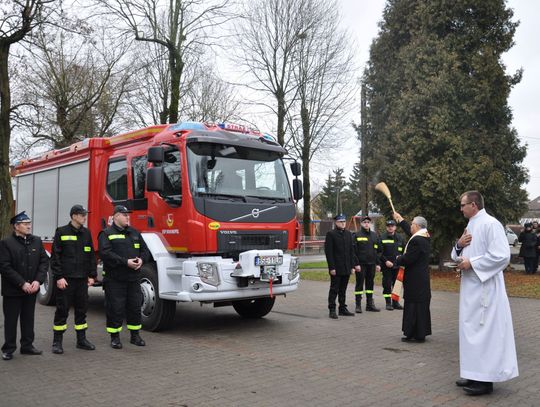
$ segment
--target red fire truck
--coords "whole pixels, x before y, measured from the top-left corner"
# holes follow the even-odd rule
[[[285,252],[298,246],[300,229],[296,219],[295,203],[302,195],[299,164],[293,160],[290,170],[294,176],[291,189],[283,161],[286,151],[271,137],[239,126],[211,125],[193,122],[183,122],[178,124],[153,126],[108,138],[91,138],[19,163],[15,167],[17,211],[26,210],[33,219],[33,233],[42,237],[49,252],[56,226],[69,222],[69,209],[75,203],[83,204],[89,208],[88,224],[96,249],[98,233],[112,222],[112,210],[115,205],[122,204],[131,209],[130,224],[141,231],[154,260],[142,267],[141,278],[143,327],[148,330],[164,330],[173,320],[177,302],[191,302],[212,303],[216,306],[232,305],[239,315],[250,318],[262,317],[272,310],[276,295],[284,295],[297,289],[299,278],[297,259]],[[47,281],[41,288],[39,299],[42,304],[54,303],[55,288],[50,272]]]

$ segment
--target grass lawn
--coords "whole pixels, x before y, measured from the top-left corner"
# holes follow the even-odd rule
[[[527,275],[522,271],[511,271],[504,272],[507,292],[509,296],[540,299],[540,275],[536,274],[532,275]],[[451,271],[450,272],[442,271],[432,268],[431,275],[431,289],[438,291],[458,292],[460,281],[455,272]],[[300,263],[301,278],[306,280],[321,281],[329,281],[329,276],[326,261],[321,262],[305,263]],[[375,284],[381,286],[382,273],[377,273],[375,279]],[[354,281],[354,276],[351,280]]]

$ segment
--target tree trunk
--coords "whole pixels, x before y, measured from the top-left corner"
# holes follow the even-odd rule
[[[179,116],[179,109],[180,87],[181,80],[184,64],[182,60],[180,55],[174,55],[171,51],[171,98],[169,112],[169,123],[177,123]]]
[[[301,111],[301,116],[303,137],[302,154],[303,190],[303,224],[304,236],[311,236],[311,205],[310,182],[310,171],[309,167],[310,157],[310,125],[308,111],[303,101]]]
[[[276,97],[278,106],[277,117],[277,132],[278,142],[281,146],[285,146],[285,117],[286,113],[285,104],[285,98],[282,91],[276,92]]]
[[[10,44],[0,44],[0,237],[3,238],[9,234],[11,230],[9,220],[13,215],[13,197],[9,161],[9,150],[11,130],[10,127],[10,113],[11,103],[10,88],[8,70],[8,60]]]

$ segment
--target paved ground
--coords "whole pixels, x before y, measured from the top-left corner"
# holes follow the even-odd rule
[[[274,311],[262,320],[243,320],[230,308],[201,307],[197,304],[179,305],[174,329],[164,333],[144,333],[148,346],[141,349],[129,344],[126,333],[122,333],[125,349],[111,350],[104,329],[103,293],[97,288],[92,289],[89,317],[89,337],[97,346],[97,351],[89,352],[76,349],[74,331],[67,331],[64,356],[50,353],[53,308],[37,306],[36,346],[45,351],[42,356],[25,356],[17,353],[11,362],[0,361],[0,407],[45,406],[311,406],[469,406],[538,406],[540,402],[540,300],[511,298],[521,376],[511,381],[496,385],[493,395],[474,398],[465,395],[453,384],[459,373],[457,339],[457,294],[434,292],[432,303],[433,334],[425,344],[407,344],[400,341],[401,311],[364,313],[355,317],[342,317],[337,321],[328,319],[325,302],[327,283],[303,281],[299,291],[284,298],[278,298]],[[376,302],[381,306],[380,287],[376,287]],[[3,324],[0,324],[0,337],[3,337]]]

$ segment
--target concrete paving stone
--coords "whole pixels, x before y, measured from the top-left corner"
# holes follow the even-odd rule
[[[511,297],[511,303],[521,375],[512,381],[495,385],[494,394],[479,398],[468,397],[453,383],[459,376],[457,324],[458,294],[434,291],[431,306],[433,333],[424,344],[407,344],[400,342],[402,312],[364,313],[351,318],[341,317],[336,321],[328,319],[326,303],[328,283],[303,281],[298,292],[277,299],[275,309],[262,320],[243,320],[230,308],[214,308],[197,304],[178,304],[175,322],[171,330],[159,333],[142,332],[148,346],[141,348],[129,344],[129,333],[124,330],[121,335],[125,348],[121,350],[111,350],[105,324],[102,290],[91,289],[88,337],[98,348],[91,352],[75,349],[75,332],[66,332],[64,356],[50,353],[54,307],[36,307],[36,347],[45,351],[42,356],[32,357],[16,354],[11,362],[0,361],[0,403],[1,407],[48,406],[167,406],[176,407],[239,406],[357,406],[378,405],[463,407],[498,406],[537,406],[540,402],[539,380],[540,368],[538,348],[540,319],[540,301]],[[382,306],[381,288],[376,286],[375,302]],[[350,307],[353,288],[350,284],[348,295]]]

